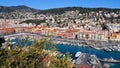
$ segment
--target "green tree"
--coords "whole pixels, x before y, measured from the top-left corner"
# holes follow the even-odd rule
[[[47,40],[44,38],[40,40],[38,40],[34,39],[33,44],[30,46],[26,46],[26,48],[27,50],[22,49],[25,47],[23,47],[14,45],[11,49],[8,49],[8,48],[10,44],[10,40],[7,41],[5,45],[2,45],[7,47],[2,47],[0,50],[0,68],[6,68],[4,67],[9,68],[72,68],[72,62],[69,60],[68,60],[70,57],[71,56],[70,53],[66,53],[65,56],[60,56],[62,55],[58,52],[57,52],[55,47],[53,47],[48,50],[45,49],[47,48],[43,47],[47,45],[46,43],[49,43],[51,45],[55,45],[53,40]]]

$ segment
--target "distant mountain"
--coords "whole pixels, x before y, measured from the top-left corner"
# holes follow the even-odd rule
[[[19,12],[37,12],[36,14],[46,14],[46,13],[52,13],[52,14],[61,14],[67,11],[75,11],[75,10],[79,10],[80,11],[80,13],[86,13],[92,11],[98,12],[98,11],[116,12],[116,11],[120,11],[120,9],[111,9],[111,8],[84,8],[84,7],[64,7],[64,8],[53,8],[53,9],[47,9],[47,10],[38,10],[38,9],[31,8],[27,6],[21,5],[20,6],[10,6],[10,7],[7,7],[7,6],[0,6],[0,12],[9,13],[14,11],[19,11]],[[37,12],[38,11],[38,12]]]
[[[18,6],[9,6],[11,7],[4,6],[0,6],[0,12],[9,13],[14,11],[23,12],[35,12],[39,10],[32,8],[22,5]]]
[[[61,14],[67,11],[72,11],[79,10],[81,14],[82,13],[87,13],[91,11],[96,11],[94,12],[102,11],[113,12],[120,11],[120,9],[116,9],[106,8],[91,8],[77,7],[67,7],[63,8],[57,8],[44,10],[38,12],[37,14],[42,14],[40,13],[44,14],[48,13],[57,14]]]

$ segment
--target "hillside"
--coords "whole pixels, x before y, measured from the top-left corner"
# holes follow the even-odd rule
[[[56,14],[61,14],[67,11],[72,11],[79,10],[81,14],[82,13],[87,13],[91,11],[96,11],[94,12],[103,11],[113,12],[120,11],[120,9],[116,9],[106,8],[91,8],[77,7],[71,7],[57,8],[49,9],[45,10],[41,10],[28,7],[28,6],[21,5],[19,6],[9,6],[11,7],[4,6],[0,6],[0,12],[2,12],[6,13],[4,12],[9,13],[14,11],[25,12],[34,12],[39,11],[39,12],[35,14],[45,14],[49,13]]]
[[[0,12],[6,13],[15,12],[13,11],[24,12],[35,12],[39,10],[32,8],[22,5],[19,6],[9,6],[11,7],[4,6],[0,6]]]
[[[72,11],[79,10],[81,14],[82,13],[87,13],[91,11],[96,11],[94,12],[102,11],[113,12],[120,11],[120,9],[116,9],[104,8],[90,8],[76,7],[66,7],[62,8],[57,8],[44,10],[38,12],[37,14],[44,14],[48,13],[57,14],[61,14],[67,11]]]

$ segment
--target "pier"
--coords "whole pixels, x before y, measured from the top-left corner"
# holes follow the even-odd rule
[[[28,36],[33,39],[34,38],[38,39],[38,41],[41,37],[42,36],[34,33],[14,33],[16,34],[5,35],[0,37],[4,37],[6,39],[4,40],[11,39],[15,39],[16,37],[20,37],[24,38]]]

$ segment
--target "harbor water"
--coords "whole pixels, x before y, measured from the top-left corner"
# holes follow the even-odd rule
[[[107,58],[111,58],[111,57],[117,60],[120,60],[120,52],[107,52],[103,50],[97,50],[90,47],[78,46],[74,46],[61,44],[57,44],[56,46],[57,50],[63,53],[70,52],[72,54],[72,58],[75,59],[75,56],[76,52],[80,51],[84,53],[94,54],[100,59]],[[109,63],[110,67],[111,68],[120,68],[120,63]],[[102,61],[102,63],[103,63],[103,62]]]
[[[79,51],[85,53],[94,54],[95,55],[100,59],[107,58],[111,58],[111,57],[117,60],[120,60],[120,52],[107,52],[103,50],[97,50],[90,47],[78,46],[77,45],[75,46],[70,45],[66,44],[56,44],[56,46],[57,50],[64,54],[67,52],[70,52],[72,54],[72,58],[75,59],[75,54]],[[120,63],[109,63],[110,67],[111,68],[120,68]],[[11,42],[15,42],[20,44],[24,44],[25,43],[21,40],[19,40],[16,38],[12,40],[11,41]],[[32,44],[32,43],[30,40],[28,43],[28,46]],[[24,40],[24,39],[23,38],[23,40]],[[102,63],[103,63],[103,62],[102,61]]]

